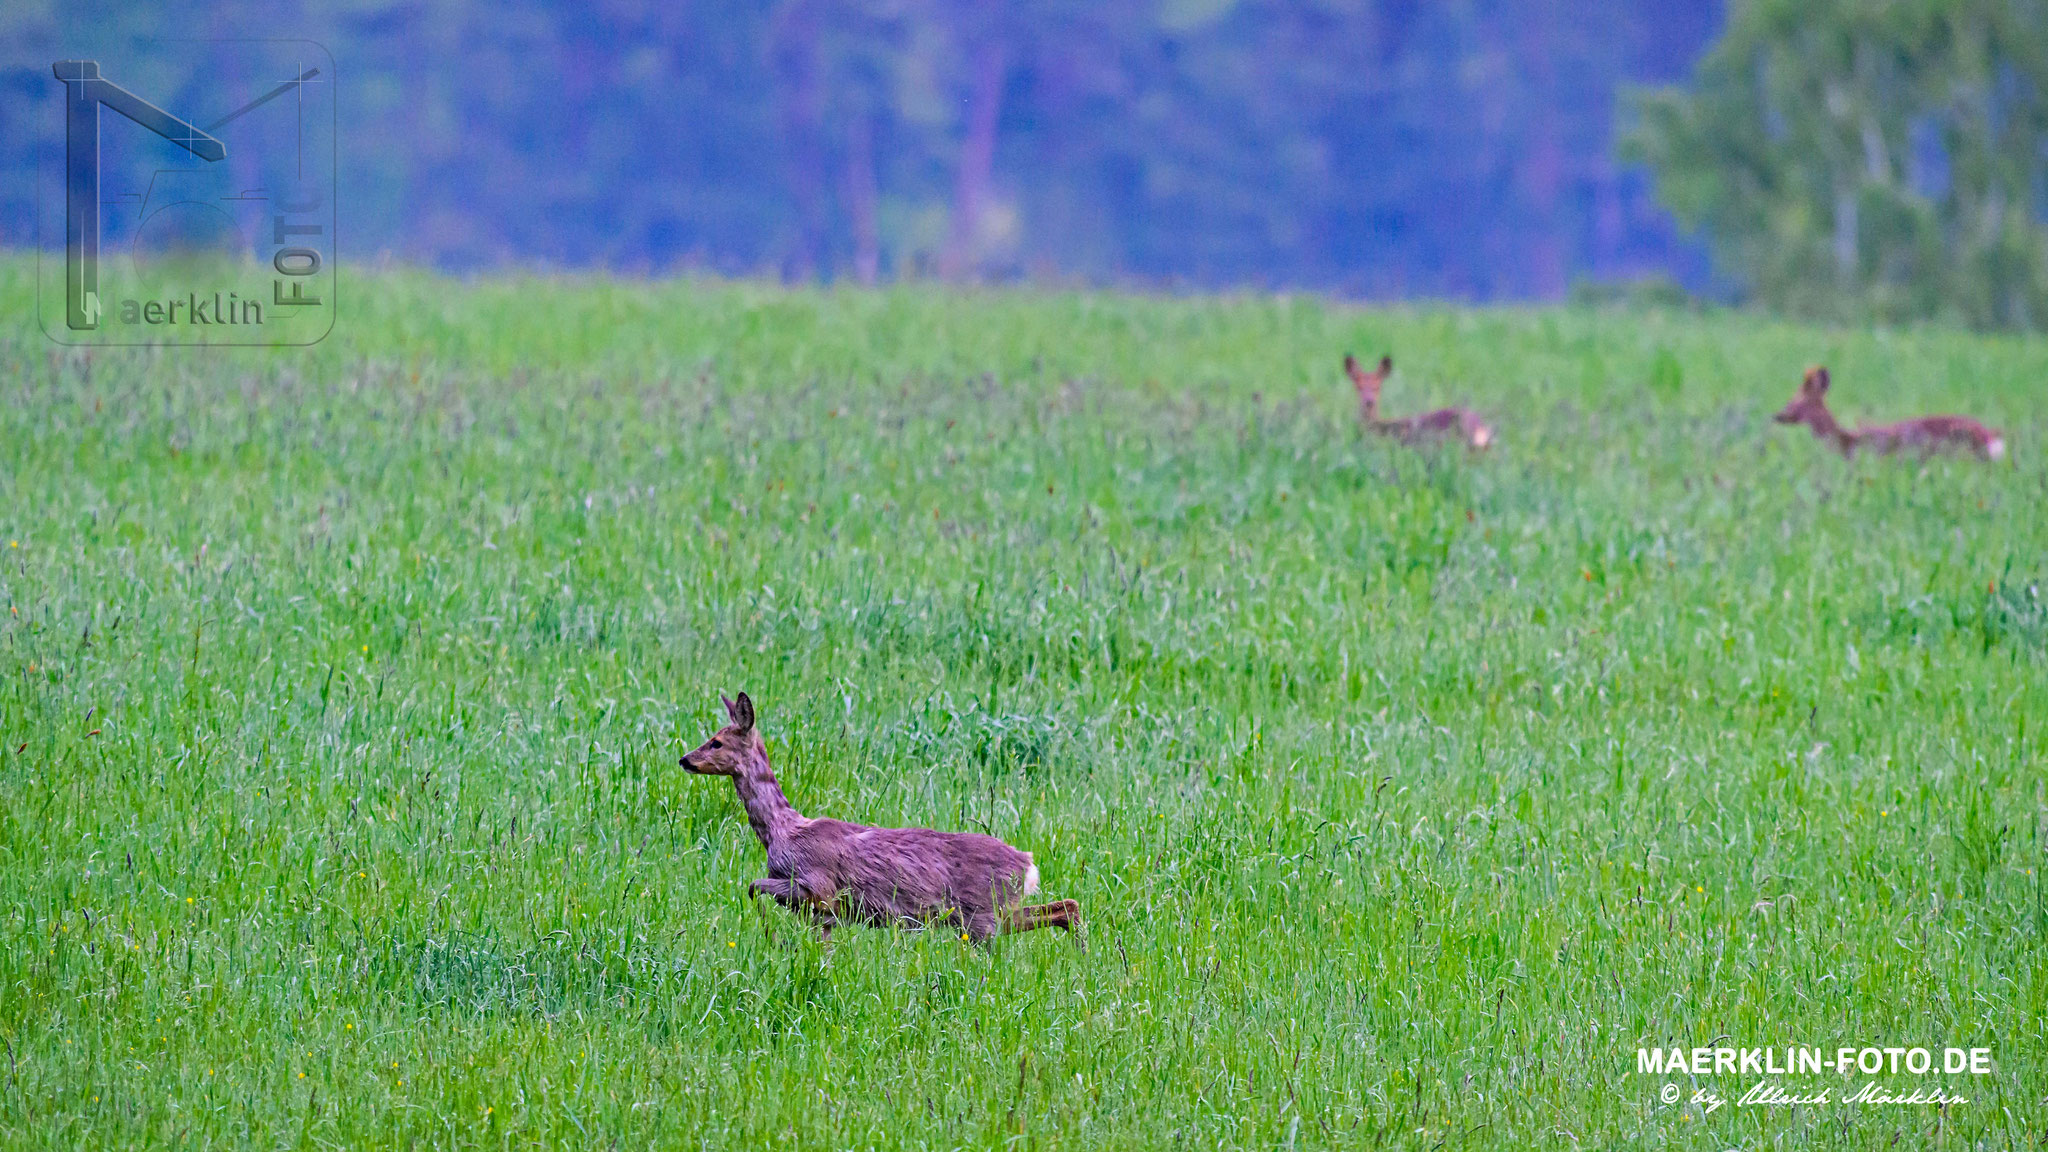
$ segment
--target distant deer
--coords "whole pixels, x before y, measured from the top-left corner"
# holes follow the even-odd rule
[[[842,918],[879,926],[920,927],[937,922],[955,925],[977,944],[997,935],[1057,926],[1072,933],[1081,927],[1079,903],[1070,899],[1026,907],[1022,898],[1039,890],[1039,873],[1032,856],[988,835],[874,827],[799,815],[783,794],[756,729],[753,703],[744,691],[734,700],[724,700],[729,723],[679,762],[691,773],[730,776],[753,830],[767,851],[769,877],[752,881],[750,895],[769,895],[786,907],[807,912],[826,938]]]
[[[1853,430],[1842,427],[1829,410],[1824,399],[1831,382],[1827,368],[1818,366],[1808,369],[1794,398],[1773,417],[1780,424],[1807,424],[1817,438],[1827,441],[1848,457],[1861,447],[1882,454],[1917,449],[1923,458],[1948,448],[1966,449],[1987,460],[1999,460],[2005,453],[2004,439],[1996,432],[1975,420],[1958,416],[1930,416],[1888,425],[1860,426]]]
[[[1343,366],[1353,382],[1359,398],[1362,419],[1369,430],[1410,443],[1444,437],[1456,437],[1476,449],[1485,449],[1493,441],[1494,433],[1473,410],[1461,407],[1450,407],[1400,419],[1382,419],[1378,412],[1379,393],[1392,368],[1391,356],[1382,356],[1374,372],[1366,372],[1353,355],[1347,354]]]

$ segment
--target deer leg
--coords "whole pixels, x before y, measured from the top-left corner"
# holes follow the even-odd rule
[[[1020,907],[1008,913],[1001,929],[1003,934],[1026,932],[1045,927],[1058,927],[1072,933],[1081,927],[1080,908],[1072,898],[1043,905]]]
[[[991,911],[984,911],[969,914],[959,919],[958,923],[963,931],[962,935],[976,945],[985,945],[994,937],[1005,932],[1005,924],[998,913]]]
[[[811,885],[801,878],[788,878],[770,877],[753,881],[749,888],[749,896],[768,895],[784,906],[793,909],[806,909],[815,917],[836,918],[829,895],[825,890]]]
[[[748,893],[750,898],[768,895],[787,908],[806,913],[812,925],[820,930],[820,941],[829,945],[832,929],[839,923],[839,917],[829,903],[819,898],[818,894],[799,878],[778,878],[771,877],[751,881]]]
[[[786,907],[793,907],[810,901],[813,897],[808,888],[797,878],[771,878],[753,880],[749,888],[750,898],[767,894]]]
[[[838,921],[838,917],[830,912],[814,908],[812,912],[812,921],[819,931],[821,943],[830,946],[832,932]]]
[[[1042,907],[1053,913],[1046,923],[1062,928],[1083,952],[1087,951],[1087,941],[1079,905],[1077,901],[1072,899],[1065,899]]]

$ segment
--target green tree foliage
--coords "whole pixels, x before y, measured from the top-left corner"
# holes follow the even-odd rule
[[[1733,8],[1725,34],[1702,60],[1690,85],[1637,92],[1621,154],[1654,170],[1661,199],[1688,226],[1706,234],[1722,270],[1766,305],[1819,316],[1886,320],[1940,318],[1983,327],[2034,328],[2048,322],[2048,4],[2035,0],[1753,0]]]

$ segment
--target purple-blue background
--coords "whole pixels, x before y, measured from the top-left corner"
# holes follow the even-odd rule
[[[1167,286],[1307,287],[1373,297],[1557,299],[1578,283],[1661,275],[1706,288],[1706,260],[1655,205],[1645,178],[1612,158],[1617,90],[1682,78],[1722,25],[1721,5],[1674,0],[1536,0],[1434,4],[1406,0],[943,3],[919,2],[444,2],[144,4],[17,0],[0,17],[0,243],[30,243],[35,165],[62,154],[50,61],[88,53],[149,83],[166,106],[223,112],[256,94],[260,79],[219,77],[203,52],[144,46],[151,36],[304,36],[325,44],[339,63],[341,255],[469,268],[546,264],[657,273],[686,268],[836,280],[930,274]]]

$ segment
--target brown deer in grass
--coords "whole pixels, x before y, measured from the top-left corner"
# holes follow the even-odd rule
[[[679,761],[691,773],[730,776],[753,830],[766,849],[769,876],[752,882],[749,895],[768,895],[786,907],[805,911],[828,940],[832,927],[843,919],[879,926],[921,927],[936,923],[953,924],[977,944],[999,935],[1057,926],[1073,933],[1081,927],[1080,908],[1073,899],[1026,907],[1022,898],[1038,891],[1040,875],[1031,855],[988,835],[943,832],[919,828],[877,828],[835,820],[803,817],[787,801],[768,759],[750,698],[742,691],[736,700],[724,700],[729,723]]]
[[[1826,367],[1816,366],[1807,371],[1794,398],[1773,417],[1778,424],[1808,424],[1816,438],[1829,442],[1846,457],[1863,447],[1884,455],[1904,450],[1918,450],[1923,459],[1945,449],[1966,449],[1987,460],[1999,460],[2005,453],[2004,439],[1997,432],[1974,420],[1959,416],[1929,416],[1888,425],[1860,426],[1853,430],[1842,427],[1824,402],[1831,381]]]
[[[1379,393],[1392,368],[1391,356],[1383,356],[1373,372],[1366,372],[1353,355],[1346,354],[1344,366],[1357,391],[1364,423],[1369,430],[1410,443],[1446,437],[1460,439],[1475,449],[1485,449],[1493,441],[1494,433],[1473,410],[1462,407],[1451,407],[1398,419],[1382,419],[1378,412]]]

